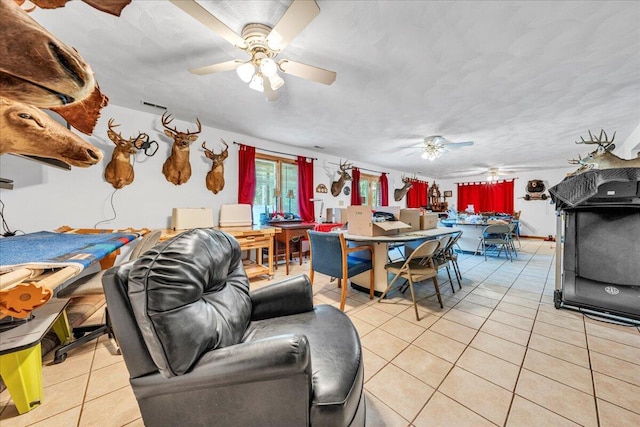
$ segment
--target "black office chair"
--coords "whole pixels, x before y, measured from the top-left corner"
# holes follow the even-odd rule
[[[63,345],[55,351],[54,363],[60,363],[65,361],[67,357],[67,353],[73,349],[100,337],[106,333],[110,339],[115,339],[113,332],[111,321],[107,307],[105,310],[105,324],[86,325],[73,328],[72,333],[75,339],[71,342]],[[102,283],[102,279],[103,275],[106,270],[101,270],[94,274],[85,276],[77,280],[58,292],[56,297],[61,298],[77,298],[89,295],[103,295],[104,291]],[[134,260],[157,244],[162,233],[159,229],[145,234],[131,252],[129,260]],[[119,348],[116,353],[119,354]]]

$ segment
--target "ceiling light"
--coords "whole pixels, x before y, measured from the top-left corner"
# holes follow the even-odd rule
[[[264,84],[262,76],[260,73],[256,73],[251,80],[250,84],[249,85],[250,88],[260,92],[264,92]]]
[[[277,90],[285,84],[284,80],[276,73],[272,76],[268,77],[272,90]]]
[[[255,73],[255,69],[254,65],[250,62],[246,62],[238,67],[236,70],[238,75],[245,83],[249,83],[252,79]]]
[[[271,77],[277,74],[277,69],[278,69],[276,64],[272,59],[267,57],[260,60],[260,70],[263,75],[270,78]]]
[[[491,172],[486,178],[487,182],[490,183],[494,183],[498,181],[499,180],[499,176],[495,172]]]
[[[441,156],[445,151],[443,146],[436,143],[428,143],[423,146],[423,151],[421,155],[422,158],[432,161]]]

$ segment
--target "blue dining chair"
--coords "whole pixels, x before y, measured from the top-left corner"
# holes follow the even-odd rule
[[[320,232],[309,230],[307,232],[310,245],[310,280],[313,285],[314,278],[314,271],[338,279],[338,285],[342,287],[340,307],[340,310],[344,311],[348,285],[348,279],[363,272],[370,271],[370,299],[374,298],[374,285],[373,247],[368,245],[348,247],[345,239],[343,233],[325,232]],[[359,257],[352,254],[361,251],[369,251],[369,258]]]

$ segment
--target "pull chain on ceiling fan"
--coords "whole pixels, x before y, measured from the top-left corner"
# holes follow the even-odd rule
[[[247,24],[243,29],[241,37],[194,0],[171,0],[172,3],[235,46],[250,55],[250,59],[246,61],[238,59],[188,70],[193,73],[199,75],[235,70],[241,79],[253,89],[264,93],[268,101],[276,100],[279,96],[276,91],[285,84],[279,72],[329,85],[335,81],[336,73],[332,71],[286,59],[276,62],[275,58],[321,11],[314,0],[294,0],[277,24],[272,28],[266,25],[257,23]]]

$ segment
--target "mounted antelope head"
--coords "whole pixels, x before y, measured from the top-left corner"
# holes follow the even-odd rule
[[[613,143],[615,136],[615,131],[610,142],[605,131],[602,129],[600,134],[596,139],[589,130],[590,140],[585,140],[582,136],[580,141],[576,141],[576,144],[597,144],[598,148],[594,151],[588,154],[585,158],[581,158],[569,160],[569,164],[578,164],[582,166],[572,174],[577,175],[591,169],[608,169],[623,168],[640,167],[640,157],[633,159],[623,159],[619,157],[611,152],[615,147]]]
[[[31,155],[59,160],[73,166],[82,167],[89,167],[99,162],[102,158],[102,154],[99,149],[85,141],[73,132],[58,123],[45,113],[34,106],[11,100],[0,98],[0,154],[10,153],[27,155]]]
[[[411,183],[411,179],[406,177],[402,175],[401,179],[403,183],[403,187],[398,189],[394,189],[394,200],[397,201],[401,201],[404,196],[405,196],[412,185]]]
[[[162,124],[165,128],[164,134],[173,139],[171,155],[167,159],[163,165],[162,171],[168,181],[176,185],[180,185],[187,182],[191,175],[191,167],[189,159],[190,151],[190,144],[198,139],[198,135],[201,131],[201,124],[197,118],[196,119],[198,130],[195,132],[190,132],[188,128],[186,132],[181,132],[174,128],[168,126],[173,120],[170,114],[164,113],[162,117]]]
[[[206,177],[206,185],[209,190],[216,194],[222,190],[225,184],[224,177],[224,161],[228,156],[228,144],[221,138],[222,145],[223,143],[226,147],[219,154],[215,154],[213,151],[206,148],[206,141],[202,143],[202,148],[204,149],[206,157],[212,160],[212,168],[208,173]]]
[[[105,168],[105,178],[114,188],[119,189],[132,183],[134,179],[134,171],[130,161],[131,156],[136,154],[141,142],[148,137],[145,133],[139,133],[137,137],[126,139],[122,137],[121,133],[116,133],[114,128],[121,125],[113,124],[114,120],[113,118],[108,121],[108,129],[107,134],[109,138],[116,146],[113,152],[111,160]]]
[[[90,67],[74,49],[66,45],[48,32],[34,20],[12,0],[0,0],[0,67],[0,96],[42,108],[54,108],[75,128],[85,133],[92,133],[99,111],[109,101],[101,94],[95,95],[94,108],[89,112],[83,109],[72,112],[64,106],[82,101],[90,96],[97,88],[93,73]]]
[[[331,193],[335,198],[339,195],[343,188],[345,184],[345,182],[352,179],[348,172],[348,170],[352,168],[352,164],[346,162],[342,163],[340,160],[339,170],[337,172],[340,176],[338,180],[332,182],[331,187]]]

